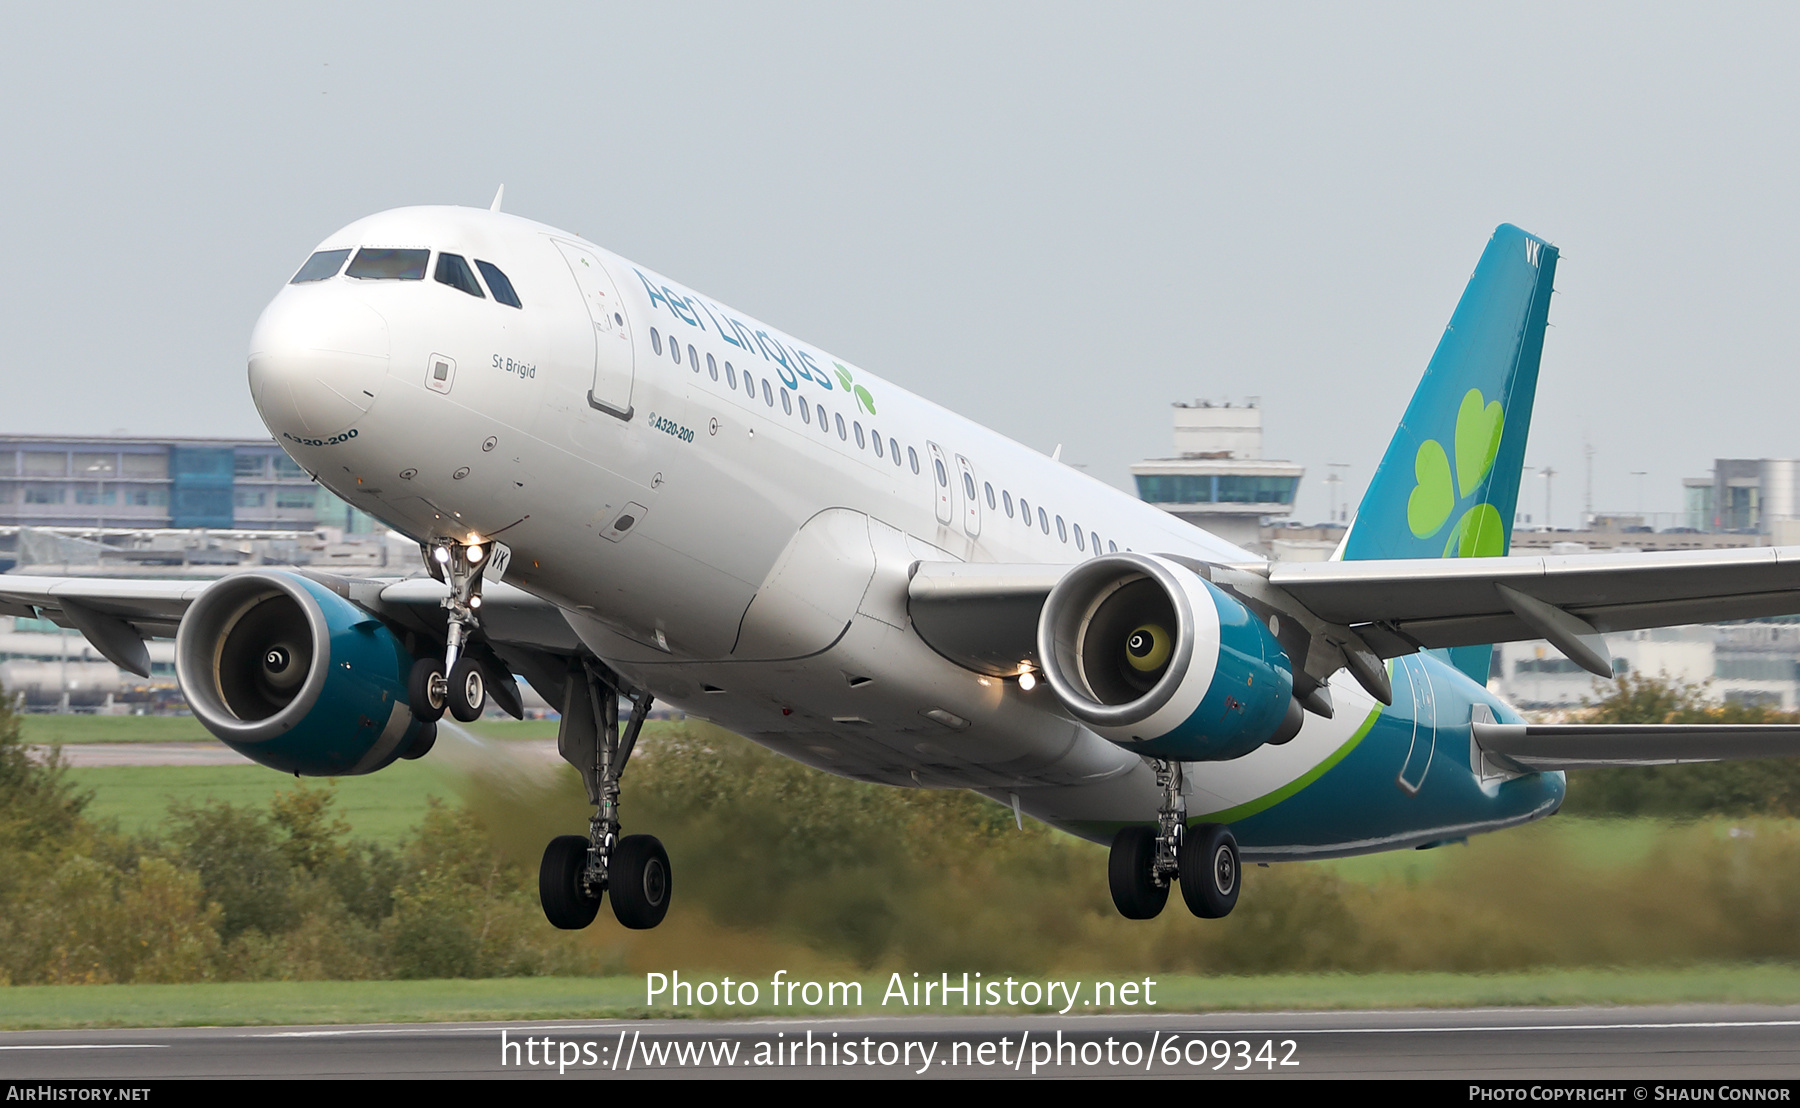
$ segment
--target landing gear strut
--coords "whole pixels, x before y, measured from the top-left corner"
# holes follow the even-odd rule
[[[471,723],[480,717],[487,700],[487,677],[478,661],[464,653],[471,636],[478,628],[483,576],[491,551],[491,543],[467,544],[445,541],[422,549],[432,575],[450,586],[450,595],[440,602],[447,612],[446,653],[442,661],[424,657],[415,662],[409,678],[409,693],[414,714],[428,723],[440,719],[446,710],[457,720]]]
[[[562,836],[549,843],[540,866],[540,898],[549,922],[561,929],[580,929],[592,922],[603,895],[610,892],[615,917],[627,928],[648,929],[657,926],[667,913],[672,886],[671,869],[666,849],[650,835],[621,836],[618,809],[621,777],[654,699],[647,691],[623,689],[615,674],[599,663],[587,662],[568,681],[558,752],[581,772],[594,811],[587,836]],[[633,707],[622,729],[619,717],[619,695],[628,696]]]
[[[1153,919],[1166,904],[1171,882],[1179,879],[1183,900],[1194,915],[1201,918],[1222,918],[1234,908],[1240,888],[1240,859],[1234,835],[1222,824],[1203,824],[1187,828],[1182,764],[1159,759],[1155,764],[1156,780],[1163,794],[1156,829],[1141,825],[1126,826],[1116,834],[1109,858],[1109,886],[1116,907],[1127,919]]]

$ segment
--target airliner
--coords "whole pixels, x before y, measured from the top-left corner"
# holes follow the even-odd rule
[[[442,714],[472,721],[490,704],[519,716],[521,677],[560,711],[558,750],[585,782],[592,819],[546,846],[539,892],[550,925],[585,928],[606,898],[625,927],[656,927],[672,901],[671,859],[654,835],[629,833],[629,763],[647,713],[661,702],[820,770],[886,786],[969,789],[1013,811],[1110,847],[1106,881],[1123,916],[1153,918],[1175,888],[1196,917],[1224,917],[1239,899],[1244,865],[1437,845],[1551,816],[1565,797],[1564,768],[1800,754],[1800,728],[1531,725],[1486,687],[1492,643],[1541,637],[1599,676],[1612,676],[1606,631],[1800,612],[1800,548],[1521,558],[1508,553],[1558,250],[1510,224],[1494,231],[1334,559],[1274,564],[580,236],[492,208],[412,207],[362,218],[321,241],[255,322],[247,364],[252,398],[274,438],[318,483],[420,544],[421,569],[402,579],[345,578],[307,569],[246,570],[209,583],[0,576],[0,612],[54,619],[125,669],[147,673],[146,637],[174,637],[178,680],[194,715],[221,741],[284,774],[365,774],[430,751]]]

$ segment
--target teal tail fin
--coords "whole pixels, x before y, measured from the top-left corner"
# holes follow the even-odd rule
[[[1509,223],[1494,231],[1366,492],[1341,549],[1344,560],[1499,556],[1509,551],[1558,250]],[[1487,680],[1492,647],[1476,646],[1451,650],[1452,662],[1479,683]]]

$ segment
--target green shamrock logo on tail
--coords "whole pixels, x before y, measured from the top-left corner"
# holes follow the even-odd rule
[[[1415,459],[1416,485],[1407,502],[1407,523],[1415,536],[1422,539],[1434,537],[1457,510],[1459,503],[1481,490],[1497,456],[1504,425],[1504,410],[1498,401],[1486,403],[1479,389],[1470,389],[1460,405],[1455,428],[1455,470],[1453,475],[1450,457],[1438,440],[1427,440],[1419,446]],[[1443,557],[1497,556],[1504,552],[1506,528],[1498,510],[1484,501],[1467,507],[1447,535]]]

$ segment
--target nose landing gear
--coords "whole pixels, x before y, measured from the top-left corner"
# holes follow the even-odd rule
[[[614,915],[624,927],[642,930],[656,927],[667,913],[673,884],[667,851],[653,835],[620,836],[618,810],[620,779],[654,699],[647,691],[622,689],[616,675],[602,665],[590,661],[569,677],[558,744],[561,755],[581,772],[594,811],[587,836],[560,836],[547,846],[540,868],[540,900],[550,924],[568,930],[585,928],[594,918],[603,895],[610,894]],[[633,707],[622,729],[619,718],[619,696],[625,694]]]
[[[1222,918],[1234,908],[1241,886],[1241,862],[1235,838],[1225,825],[1207,823],[1187,828],[1182,764],[1159,759],[1155,764],[1157,782],[1163,793],[1156,830],[1142,825],[1127,826],[1116,834],[1109,857],[1109,887],[1116,907],[1127,919],[1153,919],[1166,903],[1172,881],[1179,880],[1183,901],[1198,918]]]
[[[486,676],[479,663],[464,652],[471,635],[478,629],[483,577],[491,551],[491,543],[467,544],[445,541],[421,549],[432,576],[450,585],[450,595],[440,602],[447,612],[446,653],[442,661],[427,657],[416,661],[409,677],[409,695],[414,714],[423,721],[435,722],[447,711],[461,723],[478,720],[487,702]]]

